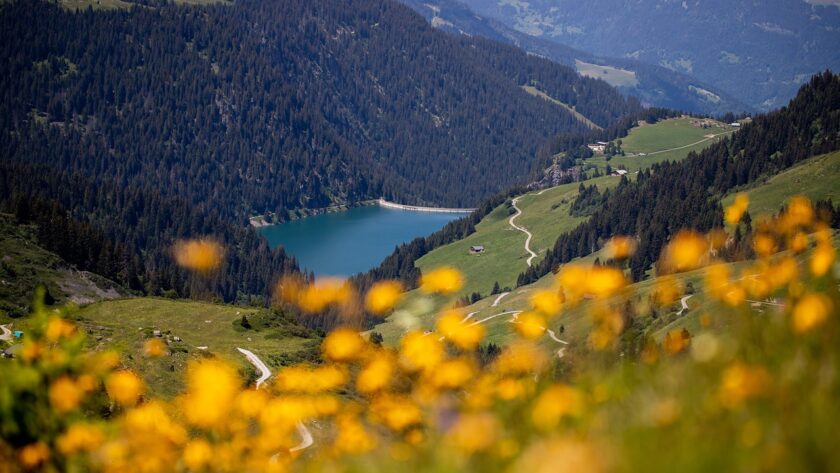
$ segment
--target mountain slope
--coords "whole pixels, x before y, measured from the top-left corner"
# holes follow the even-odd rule
[[[603,79],[624,93],[638,98],[644,102],[655,106],[697,113],[716,114],[731,112],[751,111],[751,107],[719,89],[690,76],[661,66],[648,64],[628,58],[605,58],[546,39],[529,35],[506,25],[501,21],[477,15],[464,4],[455,0],[400,0],[428,19],[437,28],[459,35],[481,36],[522,48],[532,54],[548,58],[558,63],[574,67],[582,74]],[[618,70],[630,80],[617,81],[603,71]]]
[[[526,175],[537,145],[553,133],[586,129],[570,113],[523,92],[519,86],[533,83],[602,126],[637,108],[602,82],[580,78],[570,69],[488,41],[452,37],[435,30],[409,9],[391,1],[367,0],[340,2],[290,0],[265,2],[242,1],[233,6],[138,8],[124,11],[73,14],[46,3],[15,2],[0,9],[3,69],[12,72],[3,78],[2,124],[12,142],[7,156],[21,161],[38,160],[27,148],[44,130],[31,131],[33,123],[46,122],[58,129],[57,146],[70,149],[83,140],[85,148],[66,153],[62,166],[95,175],[125,179],[154,177],[161,192],[182,196],[198,204],[210,196],[221,213],[239,219],[254,211],[312,208],[382,196],[403,202],[466,206]]]
[[[622,0],[599,0],[584,2],[569,0],[464,0],[465,4],[481,15],[493,18],[523,33],[588,51],[597,55],[632,59],[686,73],[729,93],[758,108],[769,109],[782,106],[811,75],[827,68],[840,68],[840,51],[836,46],[840,41],[840,7],[799,0],[763,0],[750,2],[659,0],[626,1]]]

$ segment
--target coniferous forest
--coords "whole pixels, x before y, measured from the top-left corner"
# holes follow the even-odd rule
[[[432,29],[422,18],[400,4],[370,0],[334,3],[325,1],[244,2],[198,8],[169,5],[108,12],[68,11],[46,1],[11,1],[0,10],[0,63],[2,67],[0,113],[3,207],[10,212],[32,196],[50,209],[64,209],[76,225],[88,225],[113,250],[81,266],[106,268],[104,272],[132,288],[152,293],[173,289],[182,296],[207,291],[229,301],[243,294],[267,295],[270,275],[296,266],[281,253],[271,253],[256,235],[244,228],[250,215],[271,213],[283,221],[294,209],[314,209],[382,197],[407,203],[471,206],[534,172],[533,154],[552,134],[585,132],[588,128],[567,111],[519,89],[530,84],[574,108],[602,127],[641,109],[601,81],[582,78],[571,69],[486,40],[452,37]],[[167,248],[175,238],[198,234],[217,234],[233,251],[226,275],[210,288],[196,288],[187,275],[168,265]]]

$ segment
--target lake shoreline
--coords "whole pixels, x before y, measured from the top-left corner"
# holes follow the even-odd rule
[[[253,227],[257,229],[285,223],[313,216],[345,211],[356,208],[375,205],[388,209],[418,212],[441,213],[458,213],[469,214],[476,210],[475,208],[458,208],[430,207],[400,204],[388,201],[383,198],[360,201],[354,204],[344,204],[316,209],[298,209],[292,212],[293,216],[287,220],[281,221],[271,221],[267,220],[267,216],[273,220],[273,214],[265,215],[258,215],[249,218],[249,224]]]

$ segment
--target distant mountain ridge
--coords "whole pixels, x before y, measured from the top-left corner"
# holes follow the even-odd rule
[[[425,17],[436,28],[460,35],[481,36],[519,47],[532,54],[544,57],[571,67],[576,67],[581,62],[623,69],[631,72],[636,83],[627,85],[613,83],[622,93],[638,97],[645,104],[695,113],[720,114],[727,112],[749,112],[755,108],[713,86],[689,76],[658,65],[652,65],[626,58],[605,58],[546,39],[532,36],[508,26],[501,21],[478,15],[465,4],[457,0],[399,0]],[[596,74],[596,78],[607,78]]]
[[[836,1],[768,0],[737,2],[722,0],[587,0],[462,0],[466,5],[481,15],[495,19],[520,32],[608,57],[621,57],[662,66],[680,72],[685,72],[758,108],[767,110],[784,105],[812,75],[828,68],[840,69],[840,10]]]

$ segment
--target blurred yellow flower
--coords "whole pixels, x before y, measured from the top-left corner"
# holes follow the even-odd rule
[[[622,271],[616,268],[607,266],[598,266],[592,268],[589,273],[587,279],[587,284],[588,292],[596,297],[607,297],[613,294],[625,286],[627,282]]]
[[[177,264],[189,270],[200,272],[207,272],[215,269],[220,265],[224,253],[221,245],[213,240],[207,239],[193,239],[191,240],[182,240],[176,243],[174,247],[174,254]]]
[[[365,341],[357,331],[349,328],[338,328],[329,334],[324,341],[322,347],[323,352],[326,357],[333,361],[340,362],[348,362],[361,356],[366,346]]]
[[[710,244],[704,236],[696,232],[689,230],[681,230],[671,241],[666,247],[663,252],[662,262],[665,272],[678,272],[687,271],[698,268],[704,264],[708,256],[708,252],[710,248]]]
[[[533,292],[529,299],[531,307],[536,311],[541,313],[546,317],[551,318],[559,314],[561,310],[563,302],[563,296],[558,290],[540,289]]]
[[[436,325],[436,330],[449,341],[458,347],[464,350],[474,350],[478,345],[484,335],[485,329],[483,325],[475,323],[466,323],[462,322],[464,318],[463,312],[456,309],[451,309],[443,312],[438,319]]]
[[[799,300],[793,310],[793,324],[794,330],[798,333],[809,331],[823,324],[832,312],[833,306],[831,299],[823,294],[817,293],[808,293]]]
[[[435,368],[444,359],[444,353],[443,346],[436,336],[432,335],[428,336],[418,331],[413,331],[405,335],[401,341],[400,358],[400,362],[404,369],[410,372],[423,370],[423,371]]]
[[[739,222],[742,216],[749,206],[749,198],[747,194],[743,193],[736,194],[736,198],[734,203],[725,209],[725,220],[728,224],[735,225]]]
[[[51,406],[58,412],[62,413],[71,411],[76,409],[82,401],[83,391],[76,383],[73,379],[66,375],[57,379],[50,385],[49,392],[49,398]]]
[[[182,457],[184,465],[192,471],[200,471],[212,461],[214,456],[213,451],[213,447],[205,440],[200,438],[192,440],[185,445]]]
[[[403,296],[404,286],[398,281],[389,280],[379,282],[373,285],[366,295],[365,302],[366,309],[371,312],[378,315],[384,314],[393,309]]]
[[[59,317],[55,316],[56,317],[51,317],[46,326],[45,335],[46,339],[51,342],[55,342],[63,338],[71,337],[75,332],[76,328],[75,325]]]
[[[548,361],[546,354],[540,348],[529,342],[520,341],[512,343],[506,347],[494,362],[494,369],[501,374],[521,374],[525,375],[530,374],[537,374],[543,370],[546,366]]]
[[[224,424],[228,419],[228,413],[232,406],[241,383],[236,371],[228,364],[216,359],[210,359],[190,363],[187,372],[187,392],[180,400],[184,415],[189,422],[197,427],[210,428]]]
[[[125,406],[135,405],[144,389],[143,381],[134,373],[128,370],[123,370],[114,373],[109,377],[106,383],[106,389],[110,397],[119,404]]]
[[[675,354],[683,352],[689,347],[691,340],[690,333],[685,329],[680,330],[676,329],[669,331],[666,335],[663,342],[663,347],[668,354]]]
[[[166,354],[167,350],[166,344],[161,340],[157,338],[147,340],[144,344],[144,352],[147,356],[154,357],[160,357]]]
[[[764,257],[766,257],[776,252],[776,240],[772,235],[765,233],[757,233],[753,240],[753,246],[757,255]]]
[[[766,391],[770,382],[770,378],[765,368],[760,366],[751,366],[741,363],[735,363],[726,369],[723,374],[719,391],[719,396],[723,405],[729,408],[735,408],[741,405],[745,401],[763,395]]]
[[[347,304],[352,300],[354,292],[348,281],[337,278],[322,278],[302,289],[298,295],[297,304],[302,311],[309,313],[318,313],[323,311],[329,306],[334,304],[338,305]]]
[[[281,391],[316,393],[335,389],[343,385],[347,382],[348,378],[346,371],[338,366],[332,364],[313,368],[303,365],[285,367],[277,373],[275,384],[275,388]]]
[[[39,442],[27,445],[20,449],[19,456],[20,464],[26,469],[34,469],[45,462],[50,458],[50,451],[47,445],[42,442]],[[10,469],[9,471],[14,471]]]
[[[94,450],[101,445],[104,440],[104,434],[100,428],[92,424],[82,423],[78,423],[70,426],[65,433],[60,436],[56,442],[59,451],[66,455],[70,455],[78,452]]]
[[[457,449],[467,454],[472,454],[490,448],[496,440],[500,436],[501,426],[496,418],[490,414],[480,413],[474,414],[461,414],[455,423],[446,434],[446,438],[449,443]]]
[[[613,259],[620,260],[628,258],[634,254],[636,247],[636,242],[634,238],[626,236],[615,236],[606,243],[604,248],[605,252],[605,256],[609,259]]]
[[[512,400],[524,397],[529,391],[529,387],[523,379],[507,377],[498,380],[495,384],[495,391],[498,398],[507,401],[512,401]]]
[[[665,275],[655,278],[653,291],[654,299],[658,305],[669,305],[673,303],[678,299],[682,292],[682,288],[680,283],[673,275]]]
[[[394,362],[390,355],[386,354],[378,354],[370,359],[359,372],[356,382],[356,387],[358,391],[364,394],[372,393],[383,389],[388,386],[394,373],[395,369]]]
[[[381,423],[393,431],[397,432],[401,432],[413,426],[420,424],[423,418],[420,408],[408,398],[403,396],[389,395],[384,395],[376,398],[371,402],[370,412],[373,417]]]
[[[588,289],[587,280],[590,272],[582,266],[573,264],[568,264],[561,267],[557,275],[557,281],[562,287],[568,291],[569,296],[574,299],[578,299],[584,295]]]
[[[514,323],[514,327],[517,333],[527,339],[532,340],[541,336],[545,331],[545,320],[543,316],[538,313],[531,311],[526,311],[519,314]]]
[[[793,196],[789,202],[784,212],[779,219],[779,223],[783,232],[789,232],[797,228],[811,224],[814,218],[814,210],[810,201],[806,197],[800,196]]]
[[[609,453],[595,448],[588,443],[574,439],[564,439],[555,438],[534,442],[519,458],[510,470],[512,472],[543,473],[573,473],[577,472],[600,473],[607,471],[604,458],[609,457]]]
[[[345,414],[339,416],[336,420],[337,430],[338,432],[335,441],[335,447],[339,452],[357,455],[362,454],[371,450],[376,446],[376,438],[367,431],[360,420],[354,415]]]
[[[459,291],[463,286],[463,277],[459,271],[450,267],[440,267],[422,275],[420,288],[423,292],[430,293],[435,293],[450,294]]]
[[[537,427],[543,430],[550,430],[556,427],[559,421],[565,416],[577,416],[581,414],[583,410],[583,397],[578,389],[564,385],[555,385],[548,388],[541,393],[535,402],[531,414],[531,419],[533,424]]]
[[[834,248],[828,243],[818,243],[811,258],[810,267],[812,274],[819,277],[824,276],[829,270],[834,262],[836,253]]]
[[[432,386],[439,389],[453,389],[462,387],[472,379],[474,372],[472,364],[467,360],[459,357],[458,359],[448,360],[442,363],[434,370],[429,373]]]

